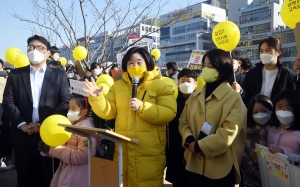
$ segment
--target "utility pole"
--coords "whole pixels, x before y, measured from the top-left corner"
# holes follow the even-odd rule
[[[199,38],[202,34],[209,33],[207,32],[200,32],[202,33],[197,32],[196,36],[195,34],[196,38],[196,50],[198,50],[198,36]]]

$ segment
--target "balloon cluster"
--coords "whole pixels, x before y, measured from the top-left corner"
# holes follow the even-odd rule
[[[15,66],[17,68],[23,67],[29,65],[29,60],[27,56],[28,55],[24,55],[21,50],[15,47],[10,47],[12,48],[8,48],[5,53],[5,58],[8,63]]]
[[[114,80],[113,79],[110,75],[105,74],[101,74],[103,75],[100,75],[97,79],[96,83],[99,88],[103,87],[102,93],[105,95],[109,92],[110,87],[114,84]]]

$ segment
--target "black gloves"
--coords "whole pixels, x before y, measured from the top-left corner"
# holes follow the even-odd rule
[[[50,146],[46,145],[43,141],[40,141],[38,144],[38,150],[43,152],[44,153],[48,153],[50,149]]]

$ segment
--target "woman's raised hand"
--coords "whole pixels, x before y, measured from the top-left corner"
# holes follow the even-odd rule
[[[84,82],[84,83],[87,88],[88,89],[83,88],[83,91],[87,92],[90,96],[95,97],[100,95],[101,94],[102,94],[103,87],[99,88],[95,82],[93,78],[91,78],[92,82],[92,86],[90,83],[86,78]]]

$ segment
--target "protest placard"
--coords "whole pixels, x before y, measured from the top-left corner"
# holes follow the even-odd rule
[[[111,70],[112,77],[116,83],[117,79],[118,80],[122,79],[122,76],[123,70]]]
[[[300,167],[291,165],[287,160],[287,156],[283,154],[279,153],[275,153],[275,154],[269,152],[268,148],[263,146],[259,144],[256,144],[256,149],[258,160],[260,174],[262,185],[264,187],[295,187],[300,186]]]
[[[193,70],[202,70],[203,65],[202,63],[202,59],[203,55],[207,52],[203,50],[193,50],[191,54],[187,68]]]
[[[82,88],[86,88],[86,87],[83,81],[79,81],[71,79],[69,79],[70,81],[70,88],[71,92],[76,94],[88,97],[88,94],[82,90],[84,89]]]

